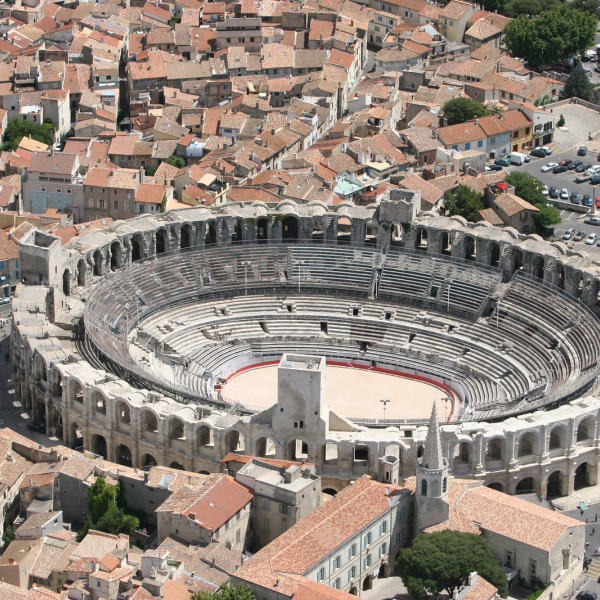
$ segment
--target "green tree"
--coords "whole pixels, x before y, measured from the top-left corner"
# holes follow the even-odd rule
[[[466,97],[459,97],[448,101],[444,104],[443,109],[444,118],[447,119],[448,125],[452,125],[464,122],[479,117],[491,114],[491,112],[481,103],[474,99]]]
[[[543,182],[528,173],[520,171],[514,171],[506,177],[505,182],[515,188],[515,194],[533,205],[536,205],[542,203],[546,204],[546,197],[542,194],[542,190],[545,187]]]
[[[478,211],[485,208],[481,199],[481,195],[472,189],[465,185],[459,185],[457,189],[453,192],[447,192],[445,198],[444,207],[445,211],[448,216],[458,215],[463,217],[469,221],[475,221]]]
[[[577,55],[585,51],[594,43],[597,21],[594,16],[573,8],[565,3],[558,6],[533,18],[523,15],[508,24],[505,31],[505,42],[510,53],[526,60],[535,66],[548,66],[568,57]]]
[[[93,529],[116,535],[120,533],[131,535],[139,526],[139,517],[128,512],[120,493],[120,484],[112,485],[107,484],[104,476],[99,476],[88,491],[88,515],[82,529],[79,533],[78,541],[84,538],[89,530]]]
[[[581,64],[577,64],[570,73],[564,86],[560,93],[560,99],[565,99],[575,97],[585,100],[589,100],[590,96],[590,82],[587,74]]]
[[[556,127],[562,127],[565,125],[566,121],[563,114],[560,114],[560,117],[556,125],[558,126]]]
[[[570,3],[572,7],[595,16],[598,14],[598,10],[599,6],[598,0],[574,0]]]
[[[21,140],[25,136],[30,136],[35,140],[51,146],[54,142],[53,127],[51,123],[44,123],[41,125],[25,120],[15,118],[9,120],[7,126],[4,136],[4,141],[1,150],[13,150],[17,148]]]
[[[186,166],[186,162],[184,158],[178,157],[174,155],[172,155],[166,160],[167,164],[174,166],[180,169],[184,168]]]
[[[15,539],[15,535],[16,527],[12,526],[9,526],[5,528],[2,538],[2,540],[5,544],[9,544]]]
[[[509,0],[504,4],[504,8],[502,14],[512,18],[516,18],[522,15],[531,17],[540,15],[544,12],[551,10],[560,4],[560,0]]]
[[[545,234],[549,234],[552,226],[561,222],[561,217],[557,208],[552,205],[548,205],[546,197],[541,191],[544,187],[543,182],[531,175],[525,172],[514,171],[504,180],[515,188],[515,194],[525,200],[540,210],[537,212],[533,213],[532,217],[540,233]]]
[[[416,538],[411,547],[400,551],[395,564],[409,593],[415,600],[423,600],[431,595],[438,596],[444,592],[452,595],[454,591],[465,585],[471,572],[475,571],[498,589],[501,597],[506,598],[508,591],[506,575],[494,557],[490,545],[482,536],[449,530],[421,535]]]
[[[256,598],[252,587],[246,584],[240,584],[235,587],[225,583],[217,592],[213,593],[203,591],[197,592],[192,595],[191,600],[256,600]]]

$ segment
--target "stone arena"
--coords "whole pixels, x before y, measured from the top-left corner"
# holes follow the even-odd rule
[[[254,364],[279,362],[286,353],[326,358],[330,362],[400,373],[436,385],[439,401],[450,398],[449,419],[441,428],[444,450],[454,476],[476,478],[509,494],[534,490],[549,498],[597,483],[600,401],[594,397],[600,365],[600,270],[585,253],[513,230],[420,212],[420,192],[394,190],[378,205],[357,206],[343,201],[332,209],[316,202],[303,205],[285,200],[273,208],[259,202],[208,209],[197,207],[117,222],[107,229],[91,231],[62,246],[59,238],[34,229],[20,243],[20,269],[26,283],[18,286],[13,305],[13,382],[25,408],[54,435],[73,447],[81,447],[116,462],[141,468],[156,464],[209,473],[223,470],[226,454],[237,453],[314,462],[327,490],[334,493],[362,474],[376,472],[380,456],[399,457],[402,477],[414,475],[427,431],[426,419],[433,400],[413,394],[411,411],[383,413],[378,386],[360,399],[361,415],[343,401],[325,408],[326,429],[303,427],[310,419],[295,418],[293,426],[279,415],[290,402],[278,395],[256,407],[249,395],[229,396],[230,376]]]

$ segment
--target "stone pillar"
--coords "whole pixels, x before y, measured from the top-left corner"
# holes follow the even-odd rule
[[[485,460],[484,456],[485,448],[485,443],[484,436],[482,432],[478,432],[475,436],[475,440],[473,446],[472,469],[473,467],[476,473],[483,473],[485,469]]]
[[[515,438],[515,433],[511,431],[506,433],[505,442],[504,468],[508,470],[515,467],[517,462],[516,458],[518,455],[518,444]]]
[[[543,463],[547,461],[549,457],[549,443],[548,424],[543,424],[540,430],[540,438],[539,445],[538,454],[537,458],[539,463]]]

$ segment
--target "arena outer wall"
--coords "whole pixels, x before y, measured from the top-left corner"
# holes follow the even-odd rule
[[[20,269],[28,284],[19,286],[13,304],[13,373],[16,392],[35,421],[45,421],[49,433],[58,435],[68,444],[106,455],[109,460],[140,467],[150,464],[171,465],[197,472],[223,471],[223,459],[228,453],[263,454],[268,446],[277,458],[290,458],[290,440],[273,429],[269,411],[254,415],[239,415],[207,405],[183,404],[156,391],[138,389],[103,368],[90,356],[83,356],[81,320],[85,298],[111,273],[127,267],[132,261],[179,248],[213,245],[275,243],[285,240],[286,223],[300,240],[337,242],[389,244],[472,261],[501,268],[506,283],[518,269],[568,292],[599,315],[600,269],[585,253],[572,252],[564,243],[549,243],[534,235],[522,235],[513,230],[421,213],[418,193],[402,192],[376,206],[358,207],[343,203],[330,210],[322,205],[298,205],[288,200],[270,208],[260,202],[249,206],[229,205],[218,209],[190,208],[113,224],[109,229],[85,233],[62,248],[59,238],[34,230],[20,244]],[[536,489],[542,496],[570,494],[576,487],[597,484],[600,437],[600,401],[588,395],[552,409],[489,422],[463,422],[442,426],[443,448],[454,476],[473,477],[509,493]],[[317,463],[324,489],[338,490],[361,474],[378,472],[378,458],[392,454],[400,457],[403,477],[414,475],[427,427],[372,429],[352,423],[331,412],[329,432],[305,434],[306,460]],[[324,460],[327,444],[337,447],[336,461]],[[356,448],[361,447],[361,460],[356,460]]]

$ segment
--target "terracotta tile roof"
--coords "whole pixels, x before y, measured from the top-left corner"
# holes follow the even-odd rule
[[[302,574],[371,522],[389,508],[391,503],[403,495],[411,492],[397,486],[383,484],[365,476],[355,480],[354,484],[343,489],[335,498],[318,508],[249,559],[236,573],[236,577],[273,590],[279,579],[278,591],[286,595],[292,595],[298,580],[284,579],[283,574]],[[333,595],[336,590],[328,588]]]
[[[532,212],[539,212],[539,209],[516,195],[506,193],[496,196],[493,200],[494,204],[509,216],[513,216],[525,210],[528,210]]]
[[[143,183],[139,186],[134,201],[155,204],[161,204],[166,193],[167,186],[156,184]]]
[[[496,597],[498,589],[481,576],[477,575],[476,580],[472,585],[462,590],[457,596],[457,600],[490,600]]]
[[[313,463],[300,462],[296,461],[285,460],[265,458],[261,458],[260,461],[279,467],[287,468],[293,466],[300,466]],[[243,455],[235,453],[228,453],[221,461],[221,463],[231,462],[240,462],[245,464],[256,458],[256,457],[248,455]]]
[[[518,109],[504,111],[500,113],[479,118],[478,121],[480,126],[488,136],[497,135],[502,133],[516,130],[533,125],[526,115]]]
[[[451,0],[443,9],[439,11],[439,16],[451,19],[458,19],[468,10],[474,6],[469,2],[465,2],[461,0]]]
[[[438,138],[447,146],[455,145],[487,138],[487,135],[480,125],[474,121],[438,128]]]
[[[28,594],[28,590],[17,587],[7,583],[1,580],[0,585],[0,597],[4,600],[25,600]]]
[[[398,184],[398,186],[405,189],[414,191],[417,190],[421,191],[421,197],[424,202],[422,208],[429,211],[440,199],[444,194],[436,187],[416,174],[412,174],[402,179]]]
[[[478,211],[479,216],[480,214],[481,219],[490,223],[495,226],[502,226],[505,224],[500,217],[496,213],[491,207],[486,209],[482,209]]]
[[[71,175],[78,163],[78,155],[71,154],[67,154],[63,152],[55,152],[51,154],[44,152],[34,152],[29,163],[29,172],[51,173],[65,175]]]

